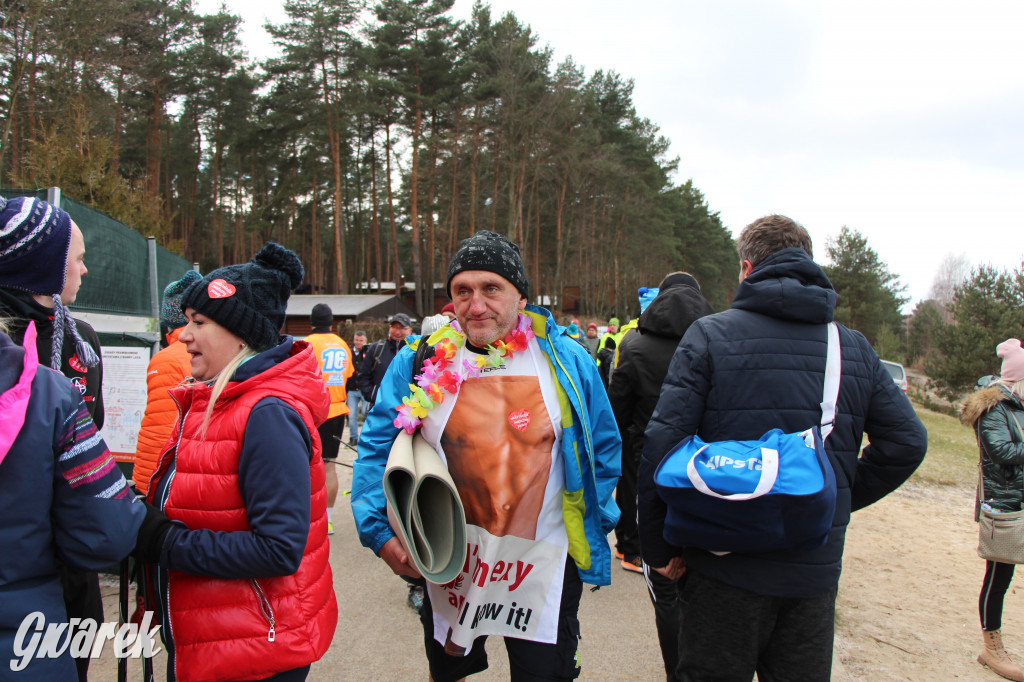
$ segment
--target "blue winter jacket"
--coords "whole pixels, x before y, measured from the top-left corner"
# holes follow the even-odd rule
[[[144,505],[136,501],[89,416],[79,391],[64,376],[40,364],[36,370],[27,402],[8,403],[23,372],[25,350],[0,333],[0,404],[4,405],[3,420],[15,420],[17,411],[24,415],[24,422],[9,448],[0,444],[0,667],[0,680],[76,680],[75,667],[69,647],[57,658],[32,658],[26,669],[16,672],[10,668],[13,659],[19,666],[22,659],[16,652],[34,653],[32,628],[16,648],[17,631],[27,615],[41,611],[46,625],[68,623],[57,563],[59,559],[79,570],[98,571],[114,565],[132,549],[145,513]],[[66,628],[53,644],[56,650],[67,643],[68,635]]]
[[[617,525],[619,511],[612,495],[620,474],[621,443],[614,417],[596,366],[586,349],[568,335],[565,328],[557,325],[547,310],[528,304],[525,311],[532,318],[532,329],[549,364],[558,387],[562,413],[561,453],[565,472],[565,490],[563,494],[563,512],[570,545],[569,550],[584,581],[596,585],[610,585],[610,551],[606,536]],[[354,466],[351,504],[361,542],[376,553],[394,534],[388,523],[382,479],[390,448],[399,431],[394,425],[395,408],[408,393],[417,341],[400,351],[388,369],[378,392],[378,399],[368,415],[359,439],[357,459]]]
[[[924,459],[928,436],[905,395],[897,388],[864,336],[839,324],[842,365],[835,428],[824,444],[837,478],[837,506],[826,545],[811,551],[716,556],[700,549],[673,547],[663,537],[666,507],[654,487],[653,474],[665,455],[681,440],[696,433],[704,440],[756,440],[773,427],[792,433],[820,423],[827,340],[826,324],[832,320],[837,296],[826,276],[801,248],[785,248],[762,261],[740,284],[730,310],[698,319],[687,331],[675,353],[649,426],[639,476],[639,524],[644,561],[653,566],[665,566],[673,556],[683,555],[689,569],[765,596],[810,597],[819,596],[838,583],[846,529],[852,512],[880,499],[904,482]],[[870,443],[860,452],[863,434],[868,433]]]

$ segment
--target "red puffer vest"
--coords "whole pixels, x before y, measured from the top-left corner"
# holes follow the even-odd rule
[[[183,521],[189,528],[222,531],[250,530],[238,480],[238,466],[246,422],[253,407],[265,397],[278,397],[296,410],[312,436],[310,529],[299,570],[290,576],[252,579],[223,579],[169,571],[168,606],[174,644],[177,679],[181,682],[198,682],[232,679],[259,679],[320,660],[330,645],[338,619],[327,539],[325,472],[316,425],[325,420],[330,400],[309,344],[296,341],[288,359],[246,381],[229,384],[219,398],[203,439],[200,430],[212,388],[202,384],[177,388],[171,392],[186,417],[176,456],[176,469],[164,511],[172,519]]]

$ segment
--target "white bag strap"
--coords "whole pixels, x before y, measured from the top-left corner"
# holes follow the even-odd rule
[[[823,442],[833,430],[841,375],[841,353],[839,333],[836,322],[827,324],[828,336],[828,344],[824,385],[823,392],[821,427],[821,433]]]
[[[777,480],[779,463],[778,450],[762,447],[761,452],[762,467],[760,478],[753,491],[748,493],[721,494],[711,489],[702,478],[696,468],[695,462],[699,455],[710,446],[706,444],[695,453],[689,460],[687,464],[687,476],[696,489],[708,496],[728,500],[740,501],[753,499],[764,495],[770,491]]]

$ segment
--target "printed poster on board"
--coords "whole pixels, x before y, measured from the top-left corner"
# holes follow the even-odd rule
[[[103,377],[102,392],[104,404],[104,424],[100,433],[117,462],[134,462],[138,435],[147,402],[147,390],[146,377],[151,353],[149,348],[131,347],[103,346],[101,350],[103,366]]]

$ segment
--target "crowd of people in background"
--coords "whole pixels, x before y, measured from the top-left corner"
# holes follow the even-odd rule
[[[643,287],[623,318],[581,319],[534,306],[519,247],[502,235],[483,230],[464,241],[448,265],[445,285],[451,302],[419,321],[400,311],[387,318],[387,336],[374,340],[358,322],[343,327],[325,302],[313,307],[306,337],[282,335],[288,299],[305,275],[297,254],[269,241],[250,261],[200,273],[188,270],[164,289],[160,314],[160,346],[147,367],[147,399],[131,482],[122,476],[99,433],[104,421],[101,350],[96,332],[68,312],[87,273],[83,233],[67,213],[35,198],[0,199],[0,449],[0,594],[0,657],[17,661],[15,635],[26,616],[39,610],[48,622],[82,624],[104,620],[96,573],[130,556],[138,566],[138,594],[162,626],[169,680],[303,680],[332,643],[339,616],[329,558],[341,447],[354,451],[351,506],[360,541],[407,583],[407,603],[419,616],[429,677],[438,682],[461,679],[488,667],[484,638],[503,638],[514,678],[571,680],[578,676],[579,605],[584,584],[609,585],[614,565],[646,579],[667,680],[826,680],[830,677],[836,598],[846,530],[851,514],[891,493],[913,473],[928,448],[925,429],[862,335],[832,321],[837,295],[815,260],[808,231],[787,216],[769,215],[748,225],[738,237],[739,285],[729,310],[715,312],[690,273],[668,272],[657,287]],[[798,431],[828,416],[820,385],[833,348],[841,376],[826,447],[836,486],[835,512],[823,544],[764,553],[726,553],[673,544],[671,502],[658,492],[655,472],[680,442],[697,435],[705,441],[752,440],[771,430]],[[457,489],[475,566],[466,558],[467,578],[440,585],[424,580],[411,548],[395,532],[382,482],[404,434],[430,447]],[[979,510],[1017,513],[1024,499],[1024,350],[1015,338],[998,346],[1002,374],[984,378],[964,405],[962,419],[974,428],[979,443]],[[1015,564],[988,560],[978,603],[984,646],[978,661],[1007,679],[1024,679],[1001,642],[1002,608]],[[90,658],[64,655],[22,661],[34,679],[86,679]],[[467,618],[468,603],[503,603],[507,580],[520,589],[506,619]]]

